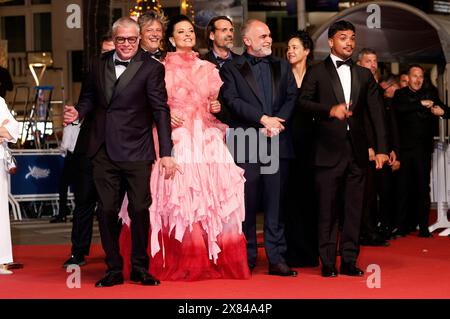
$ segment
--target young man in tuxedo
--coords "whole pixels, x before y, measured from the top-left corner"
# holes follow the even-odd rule
[[[245,170],[245,204],[246,214],[243,228],[247,241],[247,256],[250,269],[256,267],[257,251],[256,224],[256,215],[262,205],[264,213],[264,243],[269,264],[269,274],[283,276],[296,276],[297,272],[288,267],[285,260],[286,246],[284,231],[283,213],[285,202],[285,190],[288,172],[288,161],[294,157],[292,139],[288,128],[297,97],[297,88],[294,76],[288,62],[272,56],[272,42],[271,33],[267,25],[257,20],[249,20],[244,25],[242,31],[243,41],[246,47],[246,53],[223,65],[220,72],[224,83],[221,89],[222,100],[230,112],[230,127],[232,131],[228,139],[236,163]],[[253,133],[255,139],[248,142],[245,135]],[[237,138],[237,148],[231,147]],[[269,166],[276,169],[272,171],[266,170]],[[265,154],[268,150],[270,162]]]
[[[359,249],[359,237],[364,196],[365,177],[368,164],[368,146],[365,117],[370,118],[375,133],[376,151],[375,159],[377,168],[381,168],[388,159],[388,150],[385,123],[382,103],[374,77],[368,69],[353,64],[351,58],[355,45],[355,28],[349,21],[337,21],[328,29],[328,42],[332,53],[322,62],[309,68],[303,82],[299,100],[301,110],[313,115],[316,119],[316,134],[314,142],[313,162],[315,166],[315,185],[319,214],[319,253],[322,264],[322,277],[337,277],[336,258],[338,231],[338,217],[341,201],[343,205],[343,229],[340,238],[340,252],[341,258],[340,273],[352,276],[363,276],[363,271],[356,266]]]
[[[93,115],[87,153],[92,160],[94,181],[99,197],[99,225],[102,243],[106,255],[107,275],[96,283],[96,287],[108,287],[123,283],[123,262],[119,249],[119,241],[120,229],[117,222],[121,203],[121,185],[125,185],[129,200],[128,211],[131,221],[132,252],[130,281],[139,282],[145,285],[159,285],[159,280],[148,274],[149,260],[147,251],[149,227],[149,208],[151,201],[149,181],[151,165],[156,156],[153,143],[152,128],[153,120],[157,128],[162,169],[164,169],[166,178],[173,177],[178,167],[170,156],[172,147],[169,109],[167,105],[167,93],[165,87],[163,65],[153,59],[143,58],[143,51],[139,49],[139,25],[132,19],[125,17],[116,21],[112,28],[115,50],[102,55],[100,59],[93,63],[92,69],[88,76],[86,85],[76,107],[65,106],[64,123],[68,124],[89,114]]]

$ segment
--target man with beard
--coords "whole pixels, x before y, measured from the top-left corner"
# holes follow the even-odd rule
[[[224,63],[233,59],[239,56],[230,50],[233,48],[234,33],[234,29],[232,21],[228,17],[224,16],[218,16],[211,19],[208,24],[206,30],[206,35],[209,46],[210,49],[208,53],[203,56],[202,59],[206,60],[216,65],[219,70],[222,67]]]
[[[148,52],[150,56],[160,61],[163,58],[164,54],[161,47],[161,42],[163,38],[166,24],[166,20],[164,16],[158,15],[156,12],[150,11],[142,14],[138,19],[138,23],[140,27],[140,37],[141,35],[140,45],[143,50]]]
[[[257,20],[249,20],[242,26],[242,35],[246,50],[244,54],[224,64],[220,71],[223,82],[221,93],[224,104],[230,111],[230,125],[229,146],[238,165],[245,170],[245,220],[243,230],[247,240],[247,256],[249,269],[256,267],[257,255],[256,216],[261,204],[264,213],[264,244],[269,262],[269,275],[296,277],[297,272],[288,267],[285,260],[286,246],[283,217],[289,162],[294,156],[293,144],[289,125],[294,110],[297,96],[297,87],[291,67],[286,60],[272,56],[272,39],[270,30],[266,24]]]

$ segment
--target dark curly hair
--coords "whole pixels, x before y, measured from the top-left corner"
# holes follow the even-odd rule
[[[291,39],[298,38],[301,43],[304,49],[308,49],[311,51],[310,52],[307,57],[307,64],[311,63],[313,59],[313,55],[314,45],[313,41],[309,35],[305,30],[299,30],[294,33],[288,38],[288,43]]]
[[[183,21],[187,21],[188,22],[194,27],[194,25],[190,19],[185,15],[177,15],[170,19],[168,24],[167,27],[164,40],[166,45],[167,51],[172,52],[173,52],[177,49],[170,43],[169,38],[173,36],[174,30],[174,26],[178,23]]]

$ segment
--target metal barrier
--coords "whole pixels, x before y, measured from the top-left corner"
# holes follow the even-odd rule
[[[9,189],[8,199],[12,207],[13,216],[15,220],[22,220],[22,214],[19,202],[46,201],[52,201],[58,207],[59,197],[59,182],[64,163],[64,159],[58,149],[52,150],[14,150],[12,151],[17,161],[18,170],[16,174],[10,175],[8,179]],[[69,200],[73,200],[73,193],[69,192],[68,197]]]
[[[433,225],[429,226],[429,231],[432,232],[438,229],[445,229],[439,233],[439,236],[448,236],[450,233],[450,222],[448,218],[448,214],[450,194],[450,149],[449,144],[439,141],[435,143],[435,147],[432,160],[431,183],[431,201],[437,203],[437,220]]]

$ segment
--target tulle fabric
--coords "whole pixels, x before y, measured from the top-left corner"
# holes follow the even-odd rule
[[[244,200],[244,171],[236,165],[224,142],[224,137],[227,126],[216,119],[209,111],[209,100],[216,99],[222,82],[215,66],[209,62],[200,60],[196,53],[168,53],[165,60],[166,74],[165,78],[168,95],[168,103],[172,112],[183,118],[184,126],[172,129],[172,138],[174,145],[174,156],[182,171],[172,179],[165,179],[158,160],[154,164],[150,182],[151,186],[152,202],[150,209],[150,253],[151,257],[150,272],[163,280],[182,280],[186,281],[208,279],[227,278],[244,279],[249,278],[246,253],[246,242],[241,228],[245,217]],[[126,224],[130,223],[123,207],[121,216]],[[129,240],[129,235],[126,231],[120,241]]]

